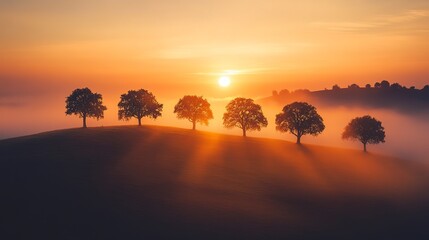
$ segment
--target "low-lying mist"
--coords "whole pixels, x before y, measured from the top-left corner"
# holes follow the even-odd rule
[[[368,146],[368,151],[407,159],[426,160],[429,154],[428,141],[429,125],[427,121],[429,113],[416,115],[401,113],[391,110],[360,107],[347,108],[343,107],[336,107],[310,102],[318,111],[323,118],[326,128],[324,132],[316,137],[303,135],[302,144],[312,144],[346,148],[361,149],[362,143],[342,140],[341,135],[346,125],[352,118],[369,114],[382,122],[386,133],[386,143]],[[8,138],[57,129],[81,127],[81,120],[76,116],[65,116],[65,96],[48,96],[44,98],[40,98],[36,101],[30,100],[15,104],[0,106],[1,115],[0,122],[0,139]],[[276,132],[274,123],[275,115],[280,112],[283,106],[279,104],[263,102],[261,103],[264,114],[267,118],[269,123],[267,128],[263,128],[260,132],[248,132],[248,137],[260,137],[282,139],[295,142],[295,138],[292,134]],[[209,99],[214,115],[214,119],[210,121],[208,126],[197,125],[198,130],[237,135],[241,135],[241,129],[225,129],[222,124],[222,118],[226,105],[230,99]],[[142,124],[160,125],[184,128],[192,128],[191,123],[186,120],[178,120],[172,110],[179,99],[158,99],[164,106],[162,117],[155,120],[144,118]],[[122,121],[117,120],[117,107],[116,96],[105,95],[104,99],[108,109],[105,113],[105,118],[98,121],[92,119],[88,119],[88,127],[94,127],[116,125],[136,125],[138,120]]]
[[[324,132],[317,136],[304,136],[302,140],[303,143],[358,149],[363,149],[362,143],[355,141],[348,141],[341,138],[342,133],[346,125],[355,117],[366,115],[370,115],[381,121],[386,133],[385,143],[368,146],[368,151],[378,153],[410,159],[426,160],[429,153],[429,149],[427,147],[429,128],[427,121],[429,114],[413,115],[408,115],[390,110],[359,107],[350,108],[342,107],[318,107],[318,104],[313,103],[324,120],[325,128]],[[282,107],[265,106],[265,111],[271,125],[266,131],[267,137],[282,138],[291,141],[295,141],[294,136],[288,133],[284,134],[276,131],[274,126],[275,114],[279,113]]]

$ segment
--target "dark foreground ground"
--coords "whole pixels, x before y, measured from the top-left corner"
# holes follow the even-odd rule
[[[348,150],[311,146],[299,146],[284,141],[238,137],[196,132],[172,128],[146,127],[114,127],[64,130],[0,141],[1,233],[0,239],[287,239],[429,239],[429,172],[427,168],[414,162]]]

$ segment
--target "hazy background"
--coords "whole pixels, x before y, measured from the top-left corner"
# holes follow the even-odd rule
[[[0,2],[0,58],[1,103],[5,105],[7,96],[39,91],[50,92],[84,86],[93,86],[94,90],[107,94],[125,86],[129,88],[143,87],[155,91],[159,95],[169,95],[171,91],[183,93],[189,91],[215,97],[224,97],[229,95],[209,85],[228,70],[235,70],[235,87],[229,91],[233,95],[264,96],[272,90],[284,88],[293,89],[299,88],[322,89],[337,83],[344,85],[352,83],[364,84],[384,79],[420,88],[426,84],[429,73],[429,49],[426,44],[429,37],[429,2],[425,0],[395,0],[383,1],[361,0],[344,1],[340,0],[312,1],[264,0],[184,0],[180,1],[168,0],[147,1],[127,0],[62,1],[46,0],[8,0]]]
[[[363,146],[358,142],[346,141],[341,139],[341,134],[344,128],[352,118],[369,114],[382,121],[386,134],[386,143],[377,145],[369,145],[369,151],[410,159],[426,160],[429,155],[429,151],[427,147],[429,128],[428,120],[429,114],[407,115],[390,110],[383,109],[332,107],[318,107],[318,112],[323,116],[326,129],[322,134],[316,137],[310,136],[304,136],[302,140],[304,144],[314,144],[359,149]],[[66,93],[62,95],[52,96],[48,95],[44,98],[37,98],[37,101],[29,99],[11,107],[3,107],[0,122],[0,138],[5,138],[23,135],[50,130],[66,128],[81,127],[82,120],[76,116],[65,116],[65,102]],[[263,111],[269,122],[268,127],[261,130],[247,133],[249,137],[264,137],[282,139],[293,141],[297,140],[292,134],[276,132],[275,127],[275,115],[281,111],[282,105],[263,103]],[[163,116],[155,120],[144,118],[142,124],[149,124],[181,127],[190,129],[192,124],[185,120],[178,120],[173,112],[174,106],[181,96],[177,95],[177,98],[170,98],[158,97],[159,101],[164,104]],[[207,131],[238,135],[242,135],[240,129],[225,129],[222,124],[222,117],[229,98],[209,98],[214,114],[214,119],[210,121],[208,126],[197,125],[197,129]],[[88,119],[88,127],[119,125],[136,125],[138,120],[122,121],[117,120],[117,104],[119,100],[119,94],[115,95],[104,95],[104,101],[108,108],[105,112],[105,118],[98,121],[94,119]],[[311,103],[317,107],[319,103]]]
[[[23,0],[7,0],[0,3],[0,139],[60,128],[80,127],[80,119],[64,116],[64,101],[74,88],[88,87],[102,94],[108,108],[105,119],[98,122],[89,119],[89,126],[136,124],[117,121],[117,104],[120,95],[131,89],[145,88],[154,93],[160,102],[165,104],[163,117],[155,121],[144,120],[144,123],[188,127],[187,121],[176,120],[172,113],[174,104],[185,94],[197,94],[208,98],[215,109],[215,119],[204,130],[236,134],[239,130],[226,130],[221,125],[221,119],[227,100],[237,96],[250,97],[256,99],[271,95],[271,90],[304,88],[314,90],[329,88],[336,83],[344,87],[355,82],[361,86],[385,79],[405,85],[420,88],[428,84],[429,70],[429,2],[425,0],[391,0],[387,1],[355,0],[298,1],[278,0],[267,1],[257,0],[186,0],[180,1],[166,0],[148,1],[126,0],[83,1]],[[370,150],[401,156],[422,156],[426,147],[422,144],[427,141],[427,117],[404,116],[391,111],[364,109],[319,109],[328,129],[318,138],[304,137],[303,142],[348,147],[360,147],[358,143],[354,144],[340,140],[341,130],[351,118],[369,113],[384,122],[387,134],[387,144],[370,146]],[[274,131],[273,118],[282,106],[262,106],[271,124],[259,134],[251,133],[249,135],[293,139],[287,134],[282,135]],[[222,75],[230,75],[232,82],[231,88],[221,88],[215,82]]]

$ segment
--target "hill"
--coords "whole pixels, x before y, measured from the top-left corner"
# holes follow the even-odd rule
[[[300,146],[285,141],[254,138],[246,138],[165,127],[144,126],[140,127],[109,127],[62,130],[0,141],[0,186],[2,190],[2,235],[7,239],[286,239],[407,239],[428,236],[427,221],[429,214],[429,178],[428,169],[414,162],[350,150],[313,146]]]
[[[287,88],[280,91],[273,91],[273,95],[269,97],[260,100],[260,102],[267,103],[276,103],[282,105],[295,101],[301,101],[316,102],[320,105],[331,106],[360,107],[377,108],[390,109],[409,114],[427,114],[429,111],[429,84],[421,89],[417,89],[413,87],[408,88],[397,83],[391,85],[387,80],[380,83],[375,83],[373,88],[368,83],[366,87],[360,87],[356,84],[352,84],[346,88],[341,88],[336,84],[333,88],[317,91],[311,91],[302,89],[290,92]]]

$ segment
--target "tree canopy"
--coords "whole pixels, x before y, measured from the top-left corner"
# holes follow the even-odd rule
[[[200,96],[190,96],[188,95],[181,98],[174,108],[174,111],[179,119],[186,119],[190,121],[193,125],[192,129],[195,130],[196,128],[196,123],[208,125],[208,120],[213,119],[213,114],[211,108],[210,110],[210,105],[206,99],[204,99]]]
[[[283,132],[289,132],[297,137],[297,144],[301,144],[301,137],[308,134],[316,136],[322,132],[325,128],[322,117],[318,114],[315,107],[305,102],[294,102],[294,103],[284,106],[282,112],[276,115],[276,130]]]
[[[104,111],[108,109],[103,105],[102,100],[102,95],[97,93],[92,93],[89,88],[82,88],[80,89],[75,89],[66,99],[66,115],[71,115],[73,114],[78,116],[83,119],[83,127],[85,128],[87,127],[86,122],[86,118],[89,117],[95,118],[98,120],[104,117]]]
[[[158,103],[154,95],[150,92],[144,89],[139,90],[131,90],[127,93],[121,95],[120,100],[118,104],[119,109],[118,112],[118,116],[119,120],[128,120],[131,118],[138,118],[138,125],[141,126],[141,120],[143,117],[147,117],[155,119],[160,116],[164,105]]]
[[[363,144],[365,153],[367,149],[366,144],[376,144],[385,142],[385,132],[381,122],[374,118],[368,115],[352,119],[350,123],[346,126],[342,136],[343,139],[359,140]]]
[[[260,105],[254,103],[253,99],[240,98],[236,98],[226,105],[226,111],[223,116],[223,123],[226,128],[231,128],[236,127],[241,128],[244,136],[246,136],[246,131],[253,130],[261,131],[261,127],[266,127],[268,124],[267,120],[263,114],[262,110]]]

